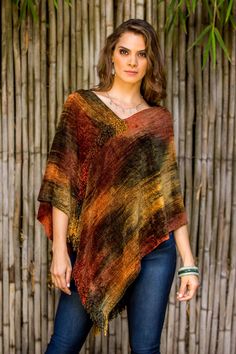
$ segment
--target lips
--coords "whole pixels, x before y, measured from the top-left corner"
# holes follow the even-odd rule
[[[133,71],[124,71],[127,73],[133,74],[137,74],[139,72]]]

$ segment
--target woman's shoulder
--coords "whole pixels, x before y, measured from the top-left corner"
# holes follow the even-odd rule
[[[78,109],[83,108],[84,104],[87,102],[87,98],[89,98],[91,94],[91,91],[88,89],[75,89],[67,95],[67,96],[64,103],[64,107],[69,109],[71,108],[75,109],[76,108]]]

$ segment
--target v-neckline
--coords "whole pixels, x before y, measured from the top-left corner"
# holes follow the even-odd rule
[[[103,107],[104,108],[108,110],[114,117],[121,121],[127,121],[132,118],[138,114],[142,112],[148,111],[156,108],[158,106],[151,106],[144,109],[136,112],[129,116],[125,118],[122,118],[120,117],[106,104],[104,102],[95,92],[90,89],[88,91],[94,96],[98,103],[102,105]]]

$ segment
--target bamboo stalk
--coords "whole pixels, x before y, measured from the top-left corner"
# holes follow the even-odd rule
[[[100,23],[101,33],[100,40],[101,40],[100,44],[101,48],[104,46],[106,37],[106,1],[104,0],[100,0]]]
[[[113,6],[113,1],[108,1],[104,4],[106,4],[106,36],[109,36],[113,31],[114,30],[113,25],[114,21]]]
[[[115,20],[115,27],[117,27],[122,23],[123,19],[124,2],[124,0],[120,0],[120,1],[115,2],[115,8],[114,12]]]
[[[15,352],[15,314],[12,310],[15,299],[14,258],[14,248],[13,227],[14,205],[14,186],[15,182],[14,177],[14,166],[15,162],[14,155],[14,144],[15,140],[14,121],[14,113],[15,109],[14,104],[14,80],[13,57],[13,53],[12,14],[12,5],[9,1],[6,11],[8,15],[7,28],[7,38],[8,42],[7,49],[7,100],[7,117],[8,133],[8,144],[7,148],[8,152],[8,178],[7,182],[8,202],[8,235],[5,236],[8,238],[8,265],[7,269],[9,282],[9,308],[4,309],[10,313],[7,316],[9,320],[9,348],[8,352],[11,353]]]
[[[57,90],[56,80],[57,56],[57,49],[56,42],[57,44],[56,23],[55,11],[54,7],[53,0],[49,0],[48,4],[49,20],[49,108],[48,119],[49,141],[49,145],[51,145],[52,140],[55,133],[55,125],[57,112],[56,109],[56,100],[57,96],[54,94]],[[47,156],[43,156],[44,159]]]
[[[79,1],[76,1],[76,12],[77,16],[76,21],[76,56],[77,60],[76,64],[77,68],[77,86],[78,88],[82,88],[83,77],[82,76],[83,67],[82,50],[82,7],[81,0],[77,0]]]
[[[89,39],[88,30],[88,5],[87,1],[83,1],[82,4],[82,33],[83,53],[83,81],[82,86],[83,88],[87,88],[88,86],[89,74],[88,76],[89,70],[89,64],[88,60],[89,56],[89,47],[88,43]]]
[[[228,120],[226,116],[228,125],[227,144],[228,150],[227,148],[226,171],[227,175],[226,190],[226,197],[227,205],[225,211],[225,227],[228,238],[228,248],[224,240],[223,249],[223,258],[225,266],[226,275],[226,279],[228,279],[225,318],[225,323],[224,327],[225,331],[224,340],[224,352],[227,354],[231,353],[235,351],[235,342],[233,332],[233,317],[234,303],[236,303],[236,293],[235,288],[236,278],[235,259],[236,243],[233,236],[236,234],[235,227],[233,230],[234,222],[231,226],[231,216],[233,221],[234,203],[236,193],[233,182],[234,181],[235,163],[234,153],[235,151],[235,140],[231,131],[236,131],[235,126],[236,126],[234,118],[236,111],[235,107],[236,89],[232,78],[236,77],[236,68],[235,70],[236,62],[235,58],[236,56],[236,35],[234,30],[232,37],[232,64],[230,67],[224,58],[224,66],[227,71],[227,80],[224,86],[229,85],[225,88],[229,97],[228,101],[224,100],[226,107],[228,102]],[[227,41],[229,44],[230,38],[229,31],[227,27]],[[236,14],[236,4],[234,4],[234,14]],[[228,91],[228,86],[231,89]]]
[[[44,172],[47,156],[48,151],[55,133],[55,124],[57,117],[57,98],[56,94],[57,88],[56,89],[57,83],[57,48],[56,44],[57,40],[56,20],[55,11],[53,0],[48,1],[49,25],[49,89],[48,93],[49,97],[48,102],[48,130],[44,128],[45,126],[42,121],[42,136],[47,140],[43,140],[42,145],[42,168]],[[53,333],[54,322],[55,302],[54,304],[55,296],[54,291],[50,291],[45,299],[47,303],[48,333],[47,337],[46,342],[48,342],[52,333]],[[51,245],[49,245],[47,257],[50,262],[50,251]],[[48,274],[50,266],[48,262],[47,269]]]
[[[3,180],[3,148],[2,144],[3,126],[3,121],[2,100],[2,91],[1,89],[0,96],[0,138],[1,136],[0,143],[0,176],[2,182]],[[2,266],[3,260],[3,237],[0,237],[0,293],[3,294],[3,270]],[[3,185],[4,184],[0,183],[0,229],[2,233],[3,231]],[[1,48],[2,52],[2,62],[3,64],[1,68],[1,79],[5,77],[3,75],[3,68],[5,64],[4,61],[6,61],[5,58],[6,54],[5,53],[5,42],[4,40],[1,42],[2,46]],[[0,328],[3,328],[3,296],[1,296],[0,299]],[[4,332],[0,331],[0,349],[3,353],[3,333]],[[5,29],[3,26],[2,28],[2,32],[4,35],[5,31]],[[4,7],[1,14],[1,15],[4,14]]]
[[[69,36],[70,42],[71,44],[69,49],[70,53],[69,52],[70,68],[70,87],[69,91],[73,91],[77,89],[76,76],[77,72],[76,71],[76,14],[75,10],[76,6],[75,0],[71,0],[70,17],[70,29]]]
[[[101,43],[100,34],[100,25],[99,27],[100,19],[100,15],[99,0],[95,0],[95,4],[94,5],[95,7],[94,12],[95,30],[95,36],[94,41],[95,39],[94,50],[94,84],[98,84],[99,80],[98,81],[97,68],[97,64],[99,59],[100,49],[100,41]]]
[[[153,24],[153,15],[152,0],[147,0],[146,3],[146,21]]]
[[[46,56],[47,49],[46,45],[47,41],[46,16],[47,4],[46,0],[41,1],[40,15],[40,60],[41,66],[40,79],[40,94],[41,100],[40,104],[41,116],[40,123],[41,121],[41,130],[40,139],[41,147],[40,152],[41,164],[37,173],[37,174],[41,180],[41,167],[45,166],[47,153],[47,141],[48,137],[47,126],[47,92],[45,89],[47,86],[47,54]],[[47,239],[42,233],[41,227],[39,233],[41,240],[41,307],[41,334],[42,350],[44,351],[47,345],[48,339],[48,330],[47,311],[48,307],[47,300],[48,288],[47,290],[48,259],[47,252],[48,244]],[[38,228],[37,221],[34,222]],[[37,193],[34,197],[37,198]]]
[[[23,198],[22,219],[21,246],[21,267],[22,271],[21,275],[22,289],[22,327],[21,333],[22,343],[21,352],[27,352],[29,343],[28,332],[28,286],[27,279],[28,281],[27,262],[27,245],[29,213],[28,189],[29,183],[28,177],[29,173],[29,152],[28,129],[28,114],[33,113],[28,110],[27,84],[28,80],[27,73],[27,63],[32,65],[31,60],[27,61],[27,54],[29,42],[29,19],[27,18],[25,22],[21,26],[21,55],[22,71],[21,96],[22,118],[22,147],[23,151],[22,170],[22,194]]]
[[[129,19],[131,15],[131,0],[126,0],[124,3],[124,20],[122,21],[125,21]]]
[[[236,241],[234,236],[236,233],[236,166],[236,138],[235,140],[236,132],[236,125],[235,121],[236,111],[236,90],[234,78],[236,77],[236,32],[234,31],[231,38],[231,45],[232,51],[231,58],[232,62],[230,68],[230,72],[229,76],[230,80],[229,103],[229,133],[234,132],[233,151],[232,158],[233,162],[232,167],[232,186],[233,194],[232,199],[231,222],[230,232],[231,232],[229,255],[230,260],[229,281],[228,299],[227,303],[226,316],[226,330],[231,332],[231,339],[225,338],[224,343],[224,348],[229,345],[232,353],[236,351],[236,345],[235,341],[236,331],[236,289],[235,285],[236,277],[236,262],[235,258],[236,248]],[[234,1],[233,10],[234,18],[236,14],[236,4]]]
[[[136,16],[136,0],[130,0],[130,16],[128,17],[133,18],[138,18],[138,16]]]
[[[2,182],[3,178],[3,148],[2,143],[3,125],[2,104],[2,90],[0,93],[0,138],[1,136],[0,143],[0,176]],[[3,239],[4,238],[0,237],[0,266],[1,264],[0,273],[0,293],[3,294],[3,271],[2,267],[3,259]],[[0,227],[1,233],[3,230],[3,197],[2,199],[3,193],[3,186],[1,182],[0,185]],[[3,328],[3,296],[1,296],[0,299],[0,328]],[[3,353],[3,334],[1,330],[0,335],[0,349]],[[1,49],[5,47],[5,43],[3,40],[2,43],[3,47]],[[5,29],[3,27],[2,31],[3,35],[5,33]],[[1,78],[3,77],[2,74],[3,72],[1,67]],[[4,53],[2,57],[3,63],[4,61]],[[2,53],[4,52],[2,49]]]
[[[9,284],[8,261],[8,254],[9,250],[8,239],[8,208],[9,210],[8,201],[8,158],[7,154],[8,146],[8,127],[7,123],[8,111],[7,88],[7,64],[8,58],[7,35],[8,35],[6,18],[7,19],[9,15],[9,7],[7,3],[2,4],[2,29],[3,27],[2,58],[1,76],[2,82],[2,134],[1,138],[2,144],[2,263],[2,287],[4,290],[2,300],[2,345],[4,354],[8,352],[10,343],[9,334]]]
[[[33,134],[34,138],[33,144],[34,148],[34,171],[32,171],[34,176],[34,190],[39,191],[41,183],[41,177],[39,173],[41,169],[41,103],[41,79],[40,66],[38,62],[39,57],[38,53],[41,53],[40,46],[40,23],[39,21],[34,25],[33,38],[33,50],[34,72],[34,117],[35,122]],[[34,262],[35,266],[34,273],[34,283],[35,287],[34,298],[34,324],[35,330],[34,337],[35,353],[38,354],[42,353],[42,342],[41,325],[42,321],[41,314],[41,257],[42,250],[41,239],[41,233],[35,222],[35,214],[34,210],[37,210],[38,203],[37,202],[37,195],[34,194],[32,200],[34,200],[34,205],[32,209],[33,224],[32,224],[34,231],[35,238],[34,243]],[[39,2],[37,2],[37,7],[39,10]],[[29,250],[29,254],[31,255],[31,250]]]
[[[133,17],[134,13],[136,18],[144,19],[144,2],[145,4],[144,0],[136,0],[136,2],[132,2],[132,0],[131,1],[131,17]]]
[[[95,37],[94,18],[94,0],[90,1],[89,2],[89,54],[90,52],[89,59],[89,84],[88,86],[94,85],[95,78],[94,77],[94,41]]]
[[[25,270],[28,282],[29,278],[29,274],[31,274],[31,280],[30,284],[32,288],[27,287],[27,295],[25,298],[25,306],[28,306],[28,316],[27,320],[28,324],[28,329],[30,332],[28,347],[28,351],[35,351],[40,337],[40,316],[36,320],[34,316],[35,307],[33,298],[35,290],[35,278],[34,274],[35,270],[35,250],[36,236],[34,230],[34,188],[28,188],[28,232],[26,236],[25,245],[26,248],[24,258]],[[34,68],[35,64],[34,51],[34,44],[35,40],[34,35],[34,25],[31,17],[29,17],[28,28],[29,34],[28,53],[28,61],[29,63],[27,84],[28,108],[27,125],[28,129],[27,133],[28,143],[28,178],[29,186],[34,186],[35,168],[35,152],[34,131],[35,99],[33,87],[34,87]],[[35,335],[36,339],[36,346],[33,339]],[[31,268],[30,265],[30,259],[32,259]],[[37,262],[37,268],[40,263]],[[33,235],[33,237],[29,237],[29,235]],[[36,55],[39,55],[39,50]],[[34,256],[31,258],[31,253]],[[38,317],[39,313],[37,313]]]
[[[68,4],[66,4],[63,0],[63,18],[64,22],[63,29],[63,59],[62,63],[63,67],[63,103],[71,91],[70,82],[70,74],[69,76],[70,70],[70,65],[69,67],[70,59],[69,60],[70,48],[69,38],[70,34],[70,16]]]
[[[62,107],[63,107],[64,99],[65,98],[64,94],[63,79],[64,79],[63,74],[63,30],[64,26],[63,5],[63,0],[58,0],[58,7],[56,21],[56,31],[57,37],[56,41],[57,45],[56,60],[56,88],[57,96],[56,94],[57,102],[56,109],[57,107],[56,116],[56,126],[58,123],[59,119]],[[55,132],[55,128],[54,126],[54,130]]]

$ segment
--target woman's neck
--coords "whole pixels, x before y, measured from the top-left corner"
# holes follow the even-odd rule
[[[140,91],[140,83],[132,84],[128,83],[118,82],[118,80],[114,80],[112,87],[109,91],[109,95],[124,103],[128,105],[136,104],[140,102],[141,96],[142,98]]]

